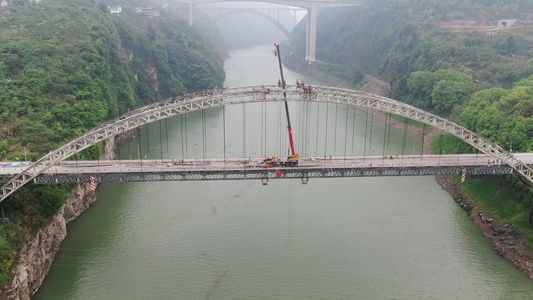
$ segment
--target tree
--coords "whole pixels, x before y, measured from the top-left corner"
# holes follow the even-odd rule
[[[456,80],[439,80],[435,85],[432,92],[431,96],[433,108],[436,113],[441,113],[450,112],[455,104],[462,103],[465,98],[473,91],[473,85],[471,82]]]

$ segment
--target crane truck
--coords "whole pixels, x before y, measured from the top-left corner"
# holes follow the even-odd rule
[[[277,157],[269,157],[265,160],[266,165],[274,167],[275,166],[288,166],[290,167],[298,165],[299,155],[295,153],[294,143],[292,134],[292,130],[288,105],[286,96],[285,87],[285,82],[283,74],[283,70],[281,61],[281,57],[279,48],[279,44],[274,44],[276,48],[276,54],[278,58],[281,77],[281,86],[284,91],[283,92],[284,102],[287,121],[287,125],[291,150],[291,155],[288,156],[287,161],[282,161]]]

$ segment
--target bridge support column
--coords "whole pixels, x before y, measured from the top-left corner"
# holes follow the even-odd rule
[[[189,26],[192,26],[193,24],[193,5],[192,1],[194,0],[189,0],[188,8],[189,14],[188,18]]]
[[[306,61],[311,62],[315,62],[316,47],[317,15],[317,8],[309,8],[307,9],[307,13],[306,48]]]

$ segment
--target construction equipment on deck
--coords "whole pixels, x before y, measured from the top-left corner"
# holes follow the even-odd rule
[[[279,48],[279,44],[274,44],[276,48],[276,53],[278,58],[281,77],[281,81],[278,81],[284,91],[283,92],[284,102],[287,121],[287,127],[289,135],[289,140],[292,154],[288,156],[287,161],[283,162],[279,158],[275,157],[268,157],[265,162],[267,165],[276,166],[298,166],[299,155],[295,153],[294,143],[292,134],[292,130],[289,111],[285,89],[285,82],[283,74],[283,70],[281,61],[281,57]]]

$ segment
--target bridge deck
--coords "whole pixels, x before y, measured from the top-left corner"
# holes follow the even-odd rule
[[[71,161],[65,161],[51,168],[35,179],[36,183],[44,184],[53,183],[76,183],[89,182],[91,176],[99,182],[142,181],[174,181],[203,180],[237,180],[275,178],[365,177],[366,176],[418,176],[441,175],[459,175],[465,169],[468,174],[485,175],[508,174],[513,172],[509,166],[503,165],[491,156],[472,154],[447,155],[356,157],[314,157],[300,159],[298,167],[280,167],[268,168],[260,162],[262,158],[205,159],[185,160],[183,164],[175,165],[169,160],[143,160]],[[8,167],[5,163],[0,170],[0,176],[9,177],[22,171],[24,167]],[[517,154],[526,164],[533,164],[533,154]]]

